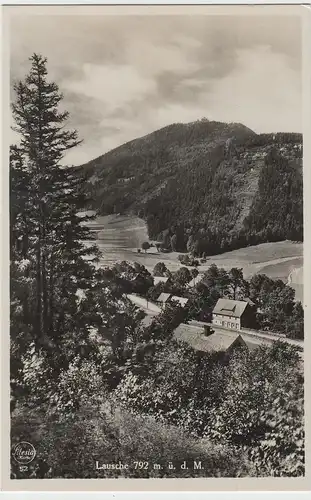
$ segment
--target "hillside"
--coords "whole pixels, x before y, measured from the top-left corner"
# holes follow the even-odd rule
[[[287,240],[302,241],[303,230],[302,134],[257,134],[241,124],[229,124],[203,120],[187,124],[174,124],[123,145],[83,166],[88,176],[87,190],[92,200],[90,207],[95,208],[103,215],[114,213],[133,213],[146,220],[150,238],[162,240],[164,245],[178,251],[193,249],[198,255],[212,254],[263,242]]]

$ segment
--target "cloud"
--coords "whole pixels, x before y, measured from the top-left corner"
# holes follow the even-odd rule
[[[85,96],[96,100],[98,105],[102,103],[104,112],[110,113],[118,107],[121,107],[132,101],[137,100],[144,99],[148,94],[156,91],[156,82],[150,78],[142,76],[135,67],[128,65],[121,66],[119,65],[106,65],[102,66],[91,64],[83,64],[83,75],[77,80],[66,80],[62,82],[63,88],[80,96]]]
[[[237,64],[235,70],[220,80],[211,79],[186,79],[180,82],[180,86],[185,88],[192,93],[191,99],[178,102],[168,100],[157,104],[146,101],[139,107],[137,103],[133,107],[129,106],[122,108],[119,114],[101,119],[99,128],[102,132],[101,140],[93,151],[90,141],[90,158],[102,153],[134,138],[139,137],[171,123],[182,122],[187,123],[204,117],[213,120],[242,122],[257,132],[286,131],[301,131],[301,102],[300,79],[299,74],[287,65],[286,57],[275,53],[268,47],[258,47],[251,50],[241,50],[237,52]],[[136,114],[133,120],[134,109]]]
[[[21,78],[28,70],[28,58],[34,50],[48,56],[50,77],[57,82],[64,93],[64,105],[70,113],[69,126],[77,129],[84,140],[83,145],[69,153],[68,162],[83,163],[123,143],[172,123],[193,121],[205,117],[216,120],[241,122],[258,132],[277,131],[301,131],[301,28],[299,18],[284,16],[200,16],[67,16],[15,16],[11,22],[11,78]]]
[[[126,50],[129,63],[134,65],[143,74],[155,77],[164,72],[169,72],[175,75],[181,75],[195,71],[200,67],[200,63],[195,58],[197,50],[202,44],[193,39],[193,44],[189,43],[185,44],[185,42],[182,38],[181,45],[176,45],[172,43],[157,45],[150,43],[142,43],[139,40],[130,42]]]
[[[258,132],[282,131],[287,132],[301,132],[302,128],[301,97],[301,83],[300,74],[289,66],[284,55],[273,52],[270,47],[265,46],[252,49],[238,50],[236,67],[232,72],[215,84],[211,89],[208,99],[212,113],[217,115],[221,121],[230,121],[234,117],[235,121],[241,122]]]

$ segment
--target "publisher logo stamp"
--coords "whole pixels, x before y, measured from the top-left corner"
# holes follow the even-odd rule
[[[13,456],[17,463],[21,464],[23,465],[28,464],[33,461],[36,455],[36,451],[34,447],[31,443],[24,441],[21,442],[17,444],[16,444],[13,450]]]

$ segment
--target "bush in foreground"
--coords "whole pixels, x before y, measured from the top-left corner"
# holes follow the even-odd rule
[[[141,478],[190,477],[238,477],[255,475],[255,470],[246,454],[232,447],[212,444],[206,440],[200,440],[192,438],[178,428],[157,422],[154,418],[137,416],[106,404],[99,413],[90,415],[87,406],[80,410],[72,421],[47,420],[43,413],[18,411],[12,419],[12,432],[15,442],[25,440],[29,441],[35,446],[37,453],[35,460],[29,465],[30,473],[22,473],[13,465],[12,477],[59,478],[103,478],[124,477]],[[104,464],[116,464],[128,465],[128,469],[114,470],[98,469]],[[169,464],[176,468],[169,470]],[[185,463],[187,468],[180,468]]]

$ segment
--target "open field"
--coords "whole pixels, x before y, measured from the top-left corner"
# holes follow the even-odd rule
[[[263,273],[274,279],[280,279],[287,283],[295,289],[297,299],[302,301],[303,287],[303,244],[286,241],[271,243],[267,243],[249,247],[209,257],[206,263],[198,268],[201,275],[213,263],[228,270],[233,267],[243,267],[244,276],[248,278],[257,273]],[[181,267],[178,257],[179,253],[158,253],[154,247],[145,252],[138,253],[137,249],[141,247],[142,241],[148,241],[148,234],[146,224],[142,219],[132,216],[111,215],[100,217],[89,226],[97,233],[97,243],[102,253],[101,266],[112,266],[116,261],[126,260],[132,262],[136,261],[144,265],[151,272],[158,261],[163,261],[171,271],[175,271]]]

